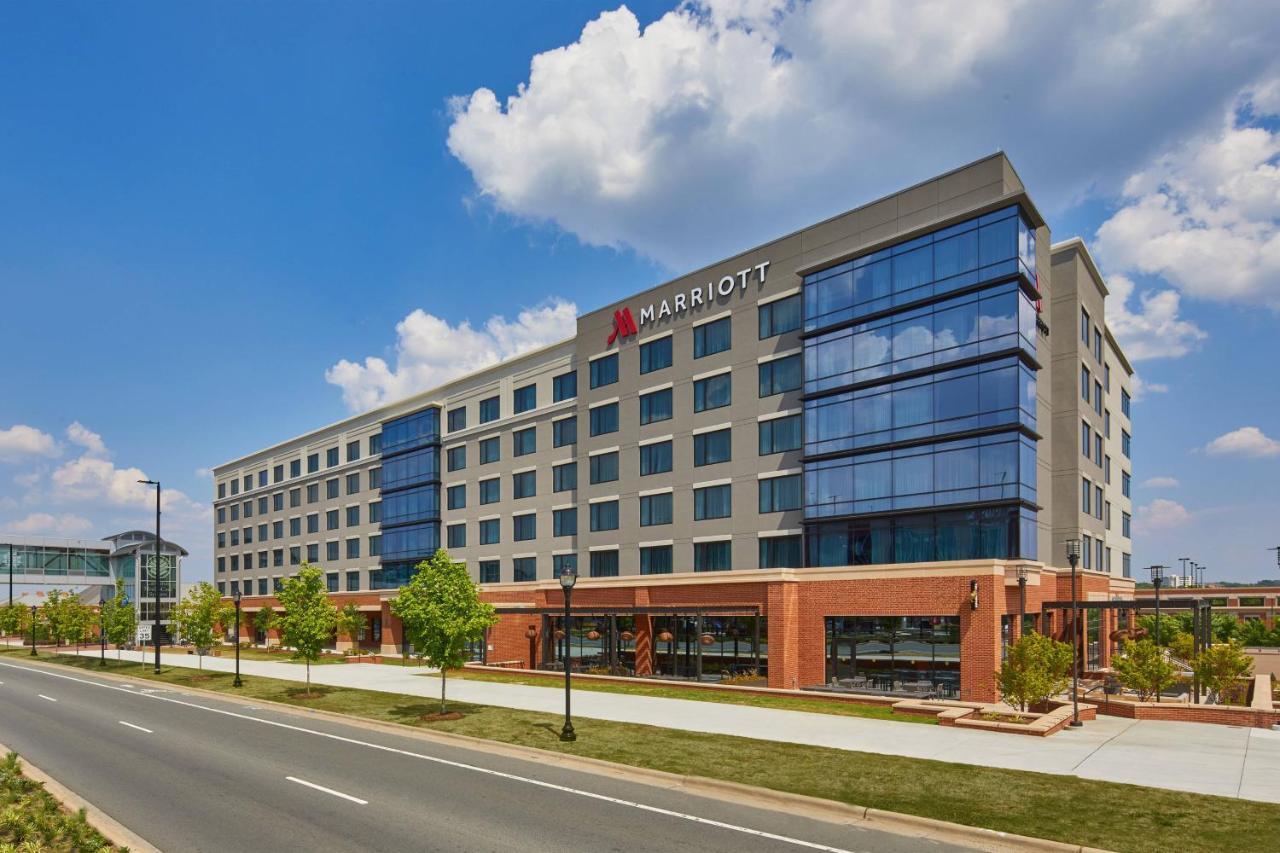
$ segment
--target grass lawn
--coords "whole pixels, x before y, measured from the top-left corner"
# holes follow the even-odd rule
[[[586,719],[575,720],[578,741],[564,744],[557,739],[562,719],[557,715],[459,703],[449,705],[464,714],[461,720],[426,723],[419,718],[438,710],[438,702],[420,697],[325,687],[314,688],[316,699],[302,700],[300,683],[252,677],[238,690],[231,687],[232,675],[168,668],[158,677],[136,664],[107,662],[111,672],[313,708],[678,773],[715,778],[1003,831],[1123,851],[1206,851],[1258,849],[1258,839],[1280,837],[1280,805],[1043,774],[772,742]],[[42,654],[43,660],[97,672],[97,660]]]
[[[241,646],[240,656],[242,660],[255,660],[297,664],[302,665],[304,661],[292,659],[292,652],[286,651],[268,652],[262,648]],[[334,657],[322,657],[312,662],[312,666],[319,665],[342,664],[342,657],[332,656]],[[234,660],[235,650],[233,646],[220,646],[221,658]]]
[[[109,842],[86,822],[83,812],[73,813],[68,811],[40,784],[25,777],[19,767],[16,753],[10,753],[0,761],[0,849],[18,851],[55,851],[69,853],[86,853],[90,851],[107,851],[115,849]]]
[[[920,724],[937,725],[936,717],[896,714],[887,706],[881,706],[763,694],[738,693],[708,689],[673,687],[648,684],[625,684],[578,679],[573,682],[573,689],[642,696],[712,702],[758,707],[870,718]],[[449,678],[550,687],[556,687],[562,684],[560,680],[517,673],[500,673],[466,669],[450,672]]]

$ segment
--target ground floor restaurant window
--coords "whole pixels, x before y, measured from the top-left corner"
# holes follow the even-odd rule
[[[901,616],[827,617],[826,622],[826,683],[829,687],[864,692],[910,695],[956,697],[960,690],[960,625],[958,616],[905,617]]]

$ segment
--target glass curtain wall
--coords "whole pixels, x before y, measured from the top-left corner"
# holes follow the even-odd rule
[[[863,616],[859,617],[827,617],[826,622],[827,686],[856,691],[938,696],[952,698],[959,695],[961,646],[959,616],[904,617],[900,616]]]

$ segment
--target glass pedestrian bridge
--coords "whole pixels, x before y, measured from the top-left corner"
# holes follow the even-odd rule
[[[47,582],[65,582],[69,579],[79,583],[111,585],[115,583],[110,566],[111,549],[108,543],[94,541],[49,539],[43,541],[28,537],[6,542],[7,537],[0,537],[0,584],[7,579],[11,568],[15,580],[25,584],[37,584]]]

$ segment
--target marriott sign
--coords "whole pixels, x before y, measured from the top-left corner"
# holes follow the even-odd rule
[[[676,293],[669,299],[665,298],[640,309],[638,324],[629,306],[614,312],[612,329],[606,345],[611,345],[617,340],[638,334],[639,330],[654,323],[702,305],[713,303],[717,297],[728,297],[737,289],[745,294],[749,281],[754,277],[761,288],[765,284],[767,268],[771,262],[766,261],[751,267],[745,268],[732,275],[725,275],[718,282],[712,281],[688,291]]]

